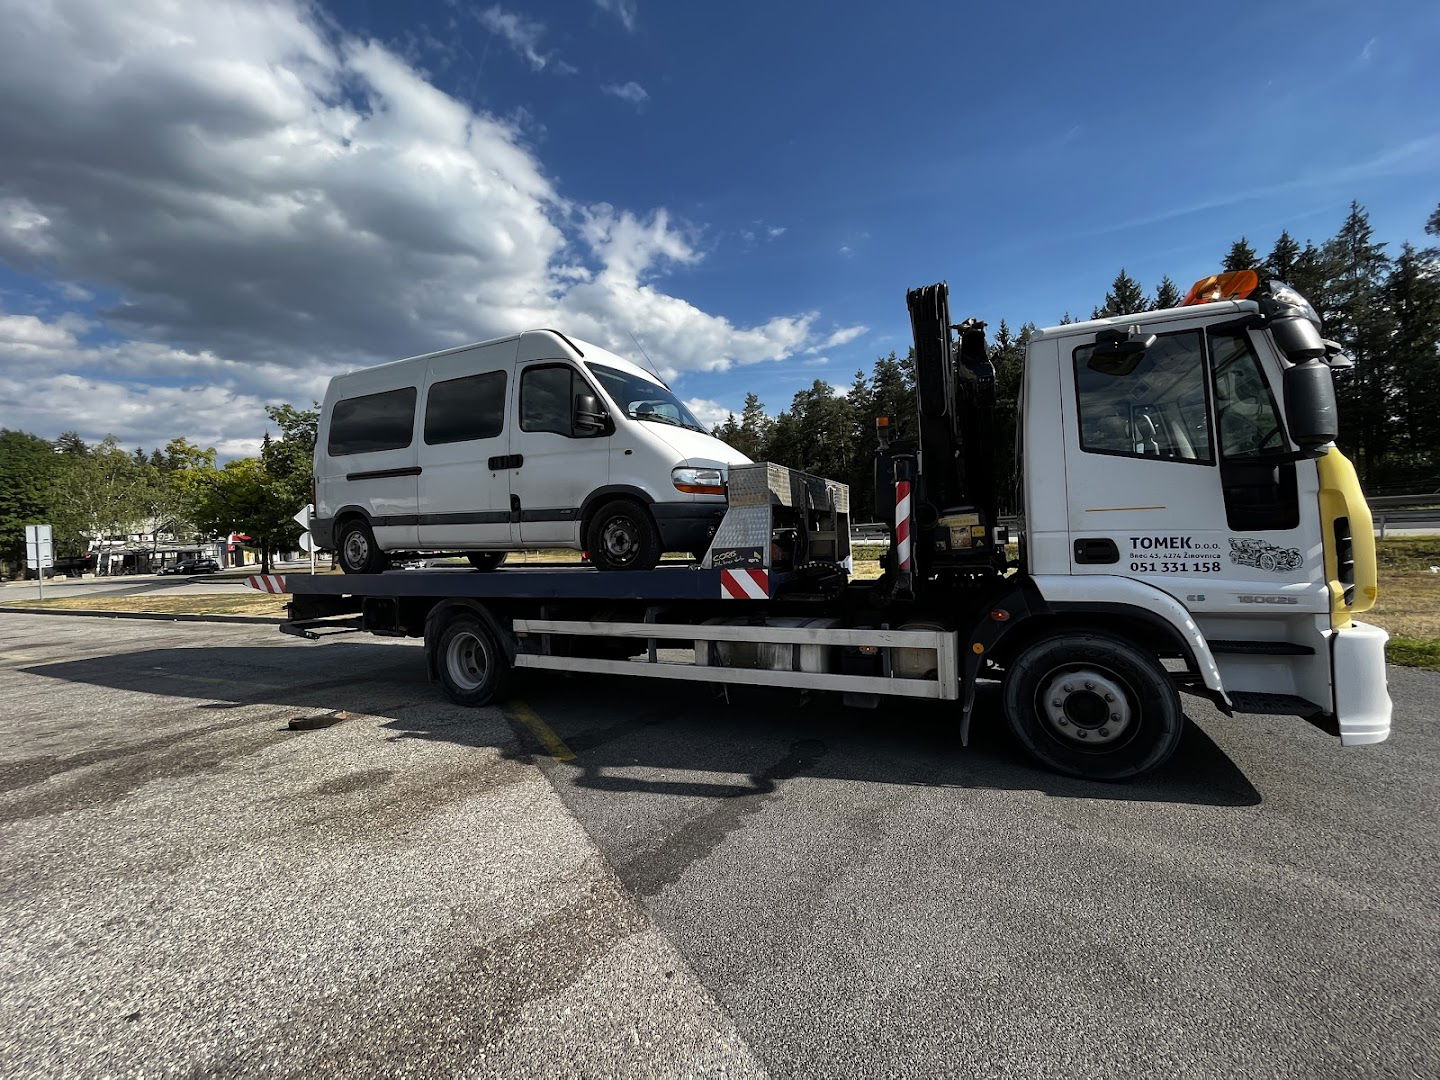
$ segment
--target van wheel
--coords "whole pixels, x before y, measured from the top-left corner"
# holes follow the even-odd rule
[[[335,548],[338,561],[343,572],[353,574],[371,574],[384,572],[389,560],[378,546],[371,528],[362,518],[349,518],[338,527]]]
[[[1181,738],[1185,719],[1171,678],[1155,656],[1120,638],[1093,632],[1070,632],[1044,637],[1029,646],[1008,665],[1003,686],[1003,709],[1014,735],[1033,756],[1055,771],[1094,780],[1113,781],[1133,778],[1159,766],[1172,755]]]
[[[659,533],[647,510],[637,503],[626,499],[616,499],[605,504],[594,514],[586,531],[586,548],[593,563],[602,570],[650,570],[657,565],[662,553]]]
[[[508,552],[471,552],[465,556],[475,570],[486,571],[496,569],[505,562]]]
[[[461,611],[448,621],[436,640],[436,667],[442,687],[448,699],[458,705],[474,707],[487,705],[503,696],[508,683],[511,666],[504,650],[487,622],[477,614]]]

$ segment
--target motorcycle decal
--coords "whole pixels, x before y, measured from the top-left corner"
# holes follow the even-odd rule
[[[1257,538],[1232,538],[1228,539],[1230,544],[1230,559],[1233,564],[1252,567],[1268,572],[1283,573],[1299,569],[1304,561],[1298,548],[1279,547]]]

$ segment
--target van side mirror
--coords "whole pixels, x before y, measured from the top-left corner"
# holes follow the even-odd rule
[[[604,431],[607,425],[607,418],[594,394],[577,394],[574,399],[573,426],[577,433],[592,434]]]

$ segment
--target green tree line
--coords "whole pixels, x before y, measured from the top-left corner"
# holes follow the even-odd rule
[[[99,542],[160,533],[184,542],[224,537],[235,531],[250,536],[268,572],[271,553],[292,545],[300,530],[291,516],[310,501],[311,462],[318,412],[285,405],[266,407],[267,417],[278,430],[278,438],[265,433],[259,457],[237,459],[219,467],[215,449],[198,447],[182,437],[172,438],[163,449],[126,451],[112,435],[91,446],[71,431],[52,441],[19,430],[0,429],[0,564],[12,571],[24,564],[24,525],[44,522],[53,526],[57,556],[83,555]]]
[[[1353,202],[1336,235],[1322,243],[1300,242],[1283,230],[1263,257],[1243,236],[1231,244],[1220,261],[1223,270],[1256,269],[1263,280],[1285,281],[1306,295],[1321,316],[1326,337],[1337,341],[1355,361],[1355,367],[1335,372],[1341,423],[1340,445],[1370,489],[1440,485],[1440,413],[1430,397],[1440,385],[1440,247],[1418,248],[1406,241],[1392,258],[1375,238],[1366,209]],[[873,501],[872,455],[877,446],[874,417],[888,414],[897,439],[913,435],[913,355],[879,357],[868,375],[861,369],[844,392],[822,379],[793,395],[789,408],[772,417],[756,394],[748,394],[739,418],[732,414],[714,428],[715,434],[755,460],[770,460],[849,483],[855,515],[870,515]],[[1002,319],[991,331],[990,353],[996,369],[996,473],[1004,509],[1014,510],[1014,442],[1017,400],[1027,342],[1036,327],[1028,322],[1015,331]],[[1150,293],[1122,267],[1091,318],[1132,314],[1177,306],[1184,296],[1168,275]],[[1439,206],[1423,226],[1427,235],[1440,238]],[[1065,311],[1061,324],[1076,321]]]

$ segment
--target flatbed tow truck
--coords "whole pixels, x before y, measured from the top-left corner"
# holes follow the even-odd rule
[[[889,523],[890,541],[879,580],[851,579],[849,491],[844,485],[766,462],[730,468],[727,511],[700,565],[608,572],[588,567],[417,570],[331,576],[261,575],[250,586],[292,596],[283,632],[311,639],[337,629],[424,638],[430,676],[456,704],[478,706],[503,700],[512,669],[523,668],[838,692],[849,705],[874,706],[883,698],[953,701],[961,742],[967,740],[978,680],[999,679],[1004,716],[1021,745],[1051,769],[1096,780],[1123,780],[1153,769],[1172,755],[1184,727],[1179,692],[1205,696],[1225,712],[1300,716],[1352,745],[1384,741],[1391,727],[1382,631],[1355,618],[1376,600],[1376,563],[1370,515],[1352,467],[1339,452],[1331,368],[1348,363],[1299,293],[1245,271],[1198,281],[1182,307],[1044,329],[1028,344],[1018,431],[1021,520],[1018,564],[1008,561],[994,480],[994,375],[979,320],[951,324],[945,284],[912,290],[907,297],[915,338],[917,415],[912,439],[889,438],[891,418],[877,418],[876,511]]]

